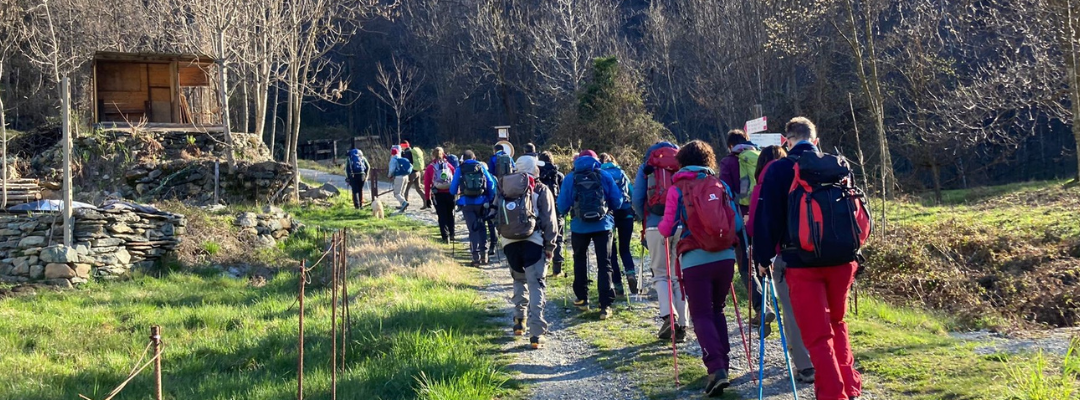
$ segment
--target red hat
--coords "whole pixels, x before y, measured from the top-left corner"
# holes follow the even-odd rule
[[[586,156],[594,158],[598,158],[597,154],[594,151],[590,150],[583,150],[579,155],[579,157],[582,157]]]
[[[403,149],[407,149],[410,147],[410,143],[406,140],[402,140],[400,144],[400,147]]]

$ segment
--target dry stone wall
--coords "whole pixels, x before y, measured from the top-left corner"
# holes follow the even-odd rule
[[[75,243],[73,247],[63,246],[63,232],[59,213],[17,214],[0,214],[0,281],[15,283],[41,281],[60,286],[84,283],[91,279],[111,280],[127,276],[133,268],[149,268],[177,246],[186,232],[186,218],[182,215],[163,212],[144,212],[129,208],[96,209],[84,208],[74,210],[75,228],[74,233]]]

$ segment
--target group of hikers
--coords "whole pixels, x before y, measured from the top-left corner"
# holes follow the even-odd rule
[[[530,336],[530,348],[541,349],[547,329],[544,313],[546,278],[563,275],[562,237],[568,228],[573,258],[574,306],[589,310],[589,246],[594,250],[600,319],[610,318],[617,299],[642,291],[630,248],[636,220],[642,222],[641,242],[650,253],[648,265],[659,304],[658,340],[684,342],[691,321],[709,376],[705,394],[719,397],[728,386],[731,348],[724,308],[729,294],[735,297],[734,275],[738,268],[741,286],[747,288],[754,312],[749,324],[763,338],[771,335],[771,322],[779,322],[792,382],[813,383],[817,400],[856,399],[861,395],[861,378],[854,366],[845,317],[848,295],[861,261],[860,249],[870,232],[870,214],[860,190],[854,186],[850,165],[841,157],[820,152],[815,124],[800,116],[785,125],[785,145],[758,148],[741,129],[727,134],[728,155],[718,161],[712,145],[698,139],[680,146],[664,141],[648,148],[636,173],[628,175],[611,154],[584,150],[574,157],[572,170],[563,175],[548,152],[538,153],[530,143],[515,161],[501,145],[494,145],[492,159],[482,163],[471,149],[463,152],[460,161],[436,147],[423,173],[401,165],[423,165],[422,155],[406,141],[393,148],[389,168],[401,212],[409,206],[405,193],[414,185],[425,200],[424,208],[435,206],[442,240],[454,240],[455,207],[461,210],[468,232],[472,267],[488,264],[500,244],[514,282],[513,334]],[[751,353],[744,337],[748,361]]]

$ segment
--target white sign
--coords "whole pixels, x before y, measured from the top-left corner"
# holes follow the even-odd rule
[[[767,117],[763,117],[753,120],[747,121],[744,127],[744,131],[749,134],[764,132],[768,130],[767,121]]]
[[[749,135],[750,141],[757,145],[759,149],[763,149],[769,146],[782,146],[787,141],[781,133],[759,133]]]
[[[510,126],[496,126],[495,129],[497,129],[498,137],[499,139],[504,140],[508,140],[509,136],[509,130]]]

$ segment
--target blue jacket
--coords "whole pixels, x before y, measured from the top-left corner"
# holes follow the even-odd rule
[[[758,184],[761,188],[754,218],[754,242],[753,260],[759,264],[769,264],[776,253],[776,248],[778,244],[782,247],[787,245],[789,241],[787,230],[788,212],[788,193],[794,177],[794,162],[787,158],[774,161],[767,171],[763,179]],[[789,152],[789,156],[800,156],[806,152],[818,152],[817,147],[810,143],[803,141],[795,145]],[[788,268],[798,268],[803,266],[797,254],[782,254]]]
[[[574,205],[574,177],[575,173],[600,169],[600,163],[594,157],[584,156],[578,158],[574,163],[574,170],[565,176],[557,201],[558,213],[567,214]],[[570,229],[572,233],[585,234],[612,230],[614,226],[614,219],[610,213],[600,221],[594,222],[586,222],[575,217],[571,219]],[[608,173],[601,170],[601,179],[607,204],[610,210],[621,209],[623,198],[614,181]]]
[[[624,179],[625,175],[623,171],[618,165],[611,163],[603,163],[600,168],[609,174],[616,183],[616,186],[619,190],[619,194],[624,200],[621,207],[617,210],[621,210],[632,211],[632,202],[628,201],[633,190],[633,183],[627,177],[625,180],[626,186],[622,187],[618,185],[619,179]],[[627,212],[624,218],[633,218],[634,216],[631,212]]]
[[[652,152],[657,149],[666,147],[677,148],[674,144],[665,141],[655,144],[648,149],[638,170],[632,188],[632,206],[636,215],[640,218],[645,218],[645,223],[647,228],[653,228],[657,227],[662,219],[662,216],[654,215],[650,213],[645,209],[648,201],[648,195],[647,191],[648,187],[648,178],[645,172],[646,164]]]
[[[460,195],[456,203],[458,205],[477,205],[490,204],[493,202],[495,194],[495,178],[483,165],[479,165],[486,178],[486,193],[481,196],[470,196]],[[451,183],[450,192],[456,195],[460,193],[459,186],[463,168],[456,169]],[[466,160],[460,164],[463,166],[481,163],[476,160]]]

